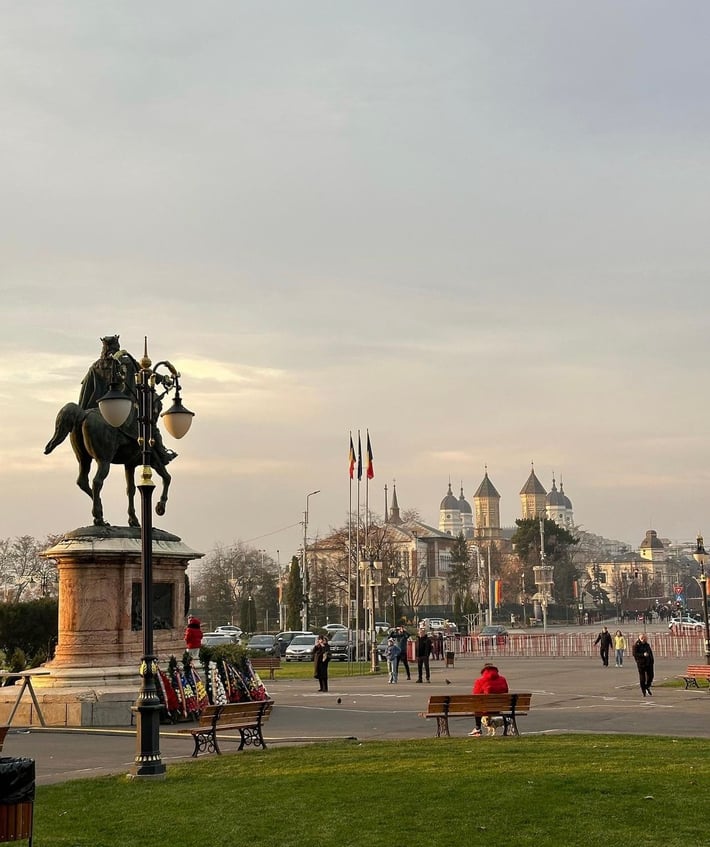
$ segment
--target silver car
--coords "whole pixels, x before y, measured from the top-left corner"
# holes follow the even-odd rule
[[[285,658],[286,662],[295,661],[312,661],[317,638],[314,633],[309,635],[296,635],[286,649],[285,654]]]

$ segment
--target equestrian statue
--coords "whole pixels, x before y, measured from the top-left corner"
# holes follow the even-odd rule
[[[100,357],[92,364],[82,382],[78,404],[71,402],[62,407],[57,415],[54,435],[46,445],[44,453],[49,454],[69,436],[72,447],[79,464],[78,487],[91,497],[94,526],[110,526],[104,518],[101,491],[112,464],[124,465],[128,502],[128,525],[135,527],[140,526],[135,509],[135,470],[143,463],[143,453],[139,438],[139,425],[137,407],[136,375],[142,366],[128,353],[120,348],[118,335],[102,337],[102,349]],[[162,480],[161,496],[156,505],[156,514],[164,515],[171,478],[166,467],[178,454],[164,446],[157,422],[161,407],[160,399],[173,388],[175,381],[171,375],[156,375],[156,383],[164,387],[162,393],[154,395],[150,465]],[[122,426],[114,427],[105,420],[98,407],[98,401],[111,389],[117,390],[133,400],[130,415]],[[98,467],[90,484],[89,475],[92,459]]]

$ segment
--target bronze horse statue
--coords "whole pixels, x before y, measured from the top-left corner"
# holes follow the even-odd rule
[[[135,509],[135,469],[142,464],[142,451],[135,434],[135,407],[125,425],[117,429],[105,421],[98,408],[82,408],[79,404],[71,402],[64,405],[57,415],[54,435],[46,445],[44,453],[49,454],[69,436],[80,469],[77,481],[78,487],[92,498],[93,523],[97,526],[109,526],[104,517],[100,491],[113,463],[124,465],[128,500],[128,526],[140,526]],[[162,479],[163,484],[160,498],[156,504],[155,510],[158,515],[164,515],[171,478],[165,466],[177,454],[165,450],[161,441],[158,449],[151,449],[151,465]],[[129,362],[123,373],[126,394],[135,395],[135,370]],[[92,460],[96,462],[97,469],[90,485],[89,474]]]

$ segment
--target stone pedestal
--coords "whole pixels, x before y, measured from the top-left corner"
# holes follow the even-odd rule
[[[130,706],[139,689],[138,669],[143,652],[141,587],[142,581],[142,559],[140,529],[124,527],[85,527],[67,533],[42,555],[56,559],[59,576],[59,635],[54,658],[45,665],[51,674],[34,678],[34,687],[48,723],[55,725],[114,725],[130,723]],[[170,655],[181,657],[184,651],[185,603],[185,575],[188,562],[203,555],[188,547],[175,535],[155,529],[153,533],[154,647],[160,663],[165,666]],[[0,713],[8,711],[15,695],[10,688],[0,696]],[[34,723],[29,702],[18,710],[19,721],[23,722],[23,711],[27,710],[28,723]]]
[[[66,680],[68,669],[132,668],[135,673],[142,655],[141,587],[142,579],[142,563],[140,529],[124,527],[85,527],[68,533],[42,555],[56,559],[59,576],[59,637],[54,659],[45,666]],[[154,640],[156,654],[161,657],[184,652],[185,598],[185,572],[189,561],[203,555],[187,547],[178,537],[159,530],[153,530],[153,566],[154,606]]]

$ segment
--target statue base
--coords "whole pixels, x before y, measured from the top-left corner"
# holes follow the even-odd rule
[[[82,527],[67,533],[42,555],[56,560],[59,578],[59,635],[54,658],[42,666],[50,674],[32,677],[32,684],[46,724],[50,726],[129,726],[140,685],[138,670],[143,653],[142,612],[142,552],[140,527]],[[153,651],[164,669],[171,654],[181,659],[184,652],[185,600],[185,572],[189,562],[204,555],[191,549],[174,535],[154,528],[152,536],[153,608]],[[36,725],[40,723],[31,697],[24,694],[13,720],[14,725]],[[0,687],[0,722],[7,719],[17,701],[18,687]]]
[[[44,666],[52,671],[63,669],[128,667],[136,674],[143,652],[142,615],[142,569],[141,529],[131,527],[84,527],[67,533],[42,555],[56,560],[59,578],[59,604],[58,641],[54,658]],[[202,555],[188,547],[175,535],[155,529],[152,537],[153,610],[153,639],[156,656],[180,655],[184,652],[185,598],[185,574],[188,563]]]

